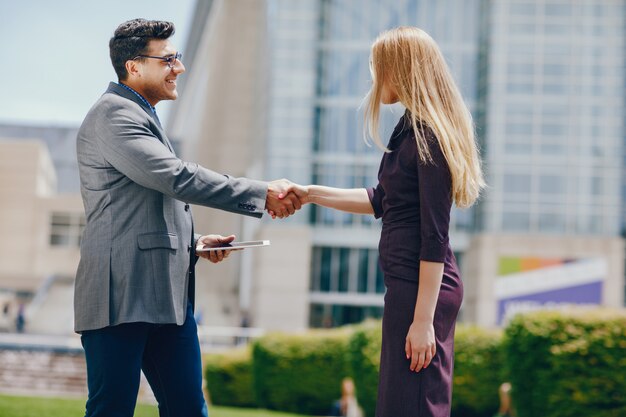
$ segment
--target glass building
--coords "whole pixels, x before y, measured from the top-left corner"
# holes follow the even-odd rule
[[[561,234],[619,235],[622,218],[622,198],[624,139],[625,60],[626,6],[623,1],[510,1],[495,0],[486,3],[483,17],[486,34],[483,41],[479,77],[480,125],[484,133],[485,163],[490,187],[481,206],[482,232],[525,232]]]
[[[437,41],[475,119],[488,187],[478,204],[471,210],[453,210],[450,239],[464,274],[469,280],[484,277],[484,291],[490,292],[497,275],[489,265],[487,277],[463,265],[497,263],[497,259],[471,259],[481,237],[522,237],[514,242],[531,242],[537,236],[556,241],[571,236],[618,237],[626,222],[625,106],[626,94],[626,2],[615,0],[266,0],[255,4],[255,12],[264,18],[253,41],[227,50],[242,60],[263,50],[255,64],[255,76],[263,80],[260,90],[237,90],[238,95],[261,96],[246,105],[262,116],[262,131],[240,141],[254,148],[254,160],[264,159],[258,172],[265,178],[288,178],[299,183],[346,187],[374,187],[382,150],[363,141],[363,100],[370,86],[369,59],[371,44],[381,31],[401,25],[415,25],[426,31]],[[382,314],[384,287],[376,256],[381,223],[370,216],[358,216],[308,205],[305,213],[286,219],[280,226],[311,230],[311,239],[293,243],[311,255],[310,269],[291,274],[309,285],[309,292],[297,300],[309,300],[309,325],[316,327],[355,322]],[[241,22],[243,5],[233,0],[199,2],[189,44],[210,45],[211,23],[226,33],[216,18],[227,16],[232,24]],[[381,136],[385,142],[404,109],[387,105],[382,114]],[[516,246],[489,248],[480,253],[512,252],[506,256],[531,257]],[[223,80],[197,78],[191,89],[202,92],[206,84]],[[213,61],[231,60],[216,46]],[[567,259],[576,251],[571,248],[557,256]],[[239,291],[254,291],[240,279]],[[466,304],[485,304],[477,295]],[[188,101],[195,104],[206,102],[204,96]],[[190,124],[181,111],[180,126]],[[212,21],[210,9],[221,10]],[[211,116],[217,105],[205,106]],[[255,270],[254,283],[263,281]],[[222,143],[206,142],[205,149]],[[268,295],[265,305],[275,305]],[[484,323],[493,314],[486,311]],[[220,45],[232,38],[222,37]],[[271,284],[264,294],[272,294]]]
[[[308,0],[304,1],[270,0],[268,10],[271,87],[267,145],[267,176],[271,178],[284,176],[298,182],[349,188],[376,186],[378,167],[382,153],[376,146],[368,146],[363,139],[363,112],[359,109],[370,86],[369,59],[371,44],[378,34],[386,29],[402,25],[420,26],[438,41],[471,109],[475,107],[477,101],[478,29],[480,5],[478,1],[448,1]],[[377,260],[377,245],[381,224],[371,216],[352,215],[312,205],[307,217],[294,215],[293,222],[307,221],[313,229],[312,262],[310,288],[310,325],[324,326],[355,322],[371,316],[378,317],[382,312],[384,286]],[[455,250],[462,251],[467,232],[472,229],[473,212],[467,210],[454,212],[452,239]],[[402,107],[390,107],[382,116],[382,137],[385,142],[403,111]]]

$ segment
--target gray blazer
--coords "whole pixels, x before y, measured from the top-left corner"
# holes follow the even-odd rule
[[[82,197],[87,221],[81,244],[81,257],[76,276],[74,303],[75,331],[79,332],[129,322],[170,323],[183,324],[189,300],[193,302],[195,252],[191,212],[188,202],[241,214],[262,217],[268,183],[223,175],[177,158],[156,116],[136,95],[112,82],[108,89],[89,111],[78,132],[77,149]]]

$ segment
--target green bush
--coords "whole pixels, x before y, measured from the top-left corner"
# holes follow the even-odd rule
[[[498,387],[503,381],[503,367],[500,343],[500,333],[496,331],[489,331],[475,327],[458,325],[455,340],[455,363],[452,412],[453,416],[469,417],[492,416],[498,409]],[[369,321],[355,328],[349,343],[349,359],[356,386],[358,400],[367,416],[374,416],[376,407],[378,376],[380,363],[381,335],[381,321]]]
[[[333,403],[340,395],[341,380],[350,374],[347,364],[347,345],[351,330],[349,327],[331,330],[313,330],[303,334],[291,335],[277,333],[264,336],[253,344],[253,380],[257,403],[260,407],[290,412],[318,415],[327,415]]]
[[[252,382],[252,359],[250,349],[245,348],[228,351],[221,353],[209,354],[204,356],[204,362],[205,378],[211,402],[216,405],[234,406],[241,407],[252,407],[256,405]]]
[[[381,322],[372,320],[355,327],[349,342],[349,364],[351,369],[355,384],[357,399],[363,410],[366,416],[374,416],[375,412],[380,361],[381,337]]]
[[[497,331],[491,331],[474,326],[462,325],[457,325],[455,340],[455,357],[452,404],[452,416],[473,417],[493,416],[496,412],[499,404],[498,389],[500,385],[505,379],[501,343],[501,333]]]
[[[520,417],[576,417],[580,416],[615,417],[626,416],[626,313],[617,311],[584,309],[564,312],[539,312],[516,316],[506,329],[504,347],[512,385],[512,399]]]

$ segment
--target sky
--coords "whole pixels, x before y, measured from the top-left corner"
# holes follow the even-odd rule
[[[70,0],[0,0],[0,55],[4,63],[4,79],[0,101],[0,123],[24,123],[37,125],[78,126],[91,106],[106,89],[110,81],[117,81],[109,59],[108,42],[116,27],[124,21],[139,17],[150,19],[173,21],[176,26],[176,33],[170,40],[183,54],[195,1],[196,0]],[[166,121],[167,103],[157,105],[160,118]]]

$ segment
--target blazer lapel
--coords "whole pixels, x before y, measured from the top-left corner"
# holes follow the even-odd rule
[[[110,81],[107,91],[104,93],[110,93],[118,95],[128,99],[139,105],[153,120],[162,132],[160,139],[168,148],[174,155],[175,153],[174,148],[167,137],[158,117],[149,107],[134,94],[116,83]]]

